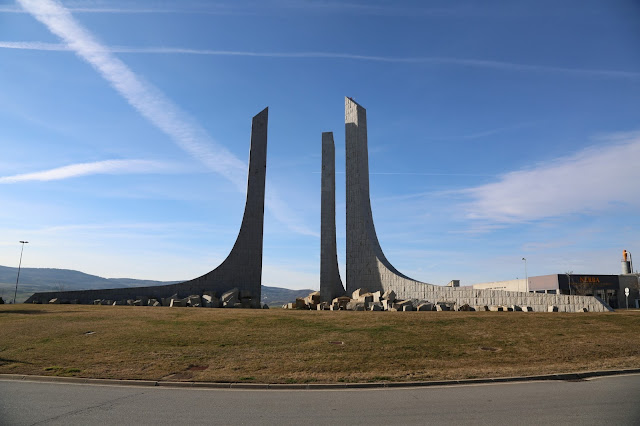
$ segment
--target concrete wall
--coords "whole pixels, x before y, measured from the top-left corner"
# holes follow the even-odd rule
[[[345,292],[339,271],[337,257],[335,209],[335,146],[332,132],[324,132],[322,135],[322,160],[321,195],[321,245],[320,286],[321,300],[329,302],[334,298],[345,294]]]
[[[517,279],[515,280],[509,280],[492,282],[473,284],[472,287],[474,289],[478,289],[497,290],[508,291],[527,292],[526,279]]]
[[[220,294],[233,288],[239,288],[242,297],[249,297],[259,303],[261,296],[262,261],[266,160],[268,113],[268,107],[252,118],[252,123],[246,203],[241,227],[235,243],[228,257],[216,268],[207,274],[183,283],[161,286],[141,287],[95,290],[35,293],[25,303],[41,302],[45,303],[54,298],[78,301],[80,303],[90,303],[96,299],[122,300],[138,298],[140,296],[151,298],[165,298],[177,293],[181,297],[196,294],[201,294],[206,291],[215,291]]]

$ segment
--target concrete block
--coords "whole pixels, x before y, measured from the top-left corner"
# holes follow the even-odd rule
[[[551,312],[558,312],[558,307],[556,306],[548,306],[548,310],[546,311]]]
[[[352,299],[358,299],[362,296],[367,293],[370,293],[367,289],[363,288],[359,288],[352,292]]]
[[[363,302],[355,301],[350,301],[346,306],[346,310],[360,311],[364,311],[365,309],[365,305]]]
[[[369,306],[369,310],[374,311],[382,311],[383,309],[382,304],[379,302],[374,302]]]
[[[397,298],[396,293],[392,290],[388,290],[383,293],[382,298],[384,300],[388,300],[392,302],[394,302]]]
[[[402,306],[402,311],[414,311],[414,308],[412,304],[406,304]]]
[[[222,294],[221,299],[222,303],[227,303],[233,301],[235,304],[239,299],[240,295],[239,294],[239,290],[236,288],[232,288],[234,289],[229,290]]]
[[[202,300],[200,296],[198,295],[191,295],[184,299],[186,304],[186,306],[193,307],[201,307],[202,305]]]
[[[170,307],[186,307],[186,301],[183,299],[174,299],[172,298],[170,302]]]
[[[433,304],[429,303],[422,303],[418,305],[417,310],[420,311],[432,311],[433,309]]]
[[[51,299],[50,299],[48,303],[51,304],[60,304],[60,300],[57,298],[53,298]]]

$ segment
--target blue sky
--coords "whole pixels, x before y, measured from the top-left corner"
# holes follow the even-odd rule
[[[18,266],[21,239],[26,241],[23,266],[75,269],[100,276],[166,280],[190,279],[209,271],[223,260],[234,243],[243,212],[251,117],[269,105],[269,128],[263,284],[293,288],[319,288],[320,171],[321,132],[333,130],[336,143],[338,248],[340,267],[344,272],[344,95],[367,107],[372,207],[379,239],[388,259],[402,272],[425,283],[444,284],[455,278],[466,284],[523,277],[525,256],[529,275],[561,273],[619,273],[622,249],[640,254],[640,4],[635,1],[287,1],[100,1],[0,0],[0,265]]]

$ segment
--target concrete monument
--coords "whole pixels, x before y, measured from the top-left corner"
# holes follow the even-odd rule
[[[335,146],[332,132],[323,132],[322,137],[322,163],[321,186],[321,250],[320,285],[320,298],[322,302],[331,302],[335,297],[343,296],[345,292],[340,275],[337,260],[335,209]]]
[[[426,301],[438,306],[454,306],[461,307],[467,305],[477,310],[483,310],[491,306],[525,306],[529,309],[540,312],[546,312],[550,305],[563,312],[575,312],[583,310],[602,312],[612,310],[607,304],[595,297],[558,295],[507,291],[477,290],[469,287],[441,286],[424,283],[410,278],[396,270],[386,258],[379,244],[373,221],[369,191],[369,181],[367,127],[366,110],[350,98],[345,98],[346,197],[346,294],[351,295],[359,289],[366,289],[370,292],[394,292],[398,300],[409,300]]]
[[[106,299],[118,301],[132,299],[149,298],[162,299],[177,295],[182,298],[192,295],[202,295],[206,292],[214,292],[220,295],[232,289],[237,289],[240,299],[239,304],[243,299],[253,307],[260,307],[263,243],[263,236],[267,135],[268,107],[252,118],[252,125],[246,203],[241,227],[233,248],[227,257],[218,267],[206,274],[186,282],[162,286],[137,287],[116,289],[50,292],[34,293],[25,303],[39,302],[46,303],[53,299],[89,303],[99,299]]]

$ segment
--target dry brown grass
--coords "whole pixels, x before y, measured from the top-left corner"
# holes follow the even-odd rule
[[[608,313],[552,314],[516,312],[352,312],[130,307],[63,305],[0,305],[0,373],[8,373],[130,379],[289,383],[435,380],[511,376],[640,367],[640,311]]]

